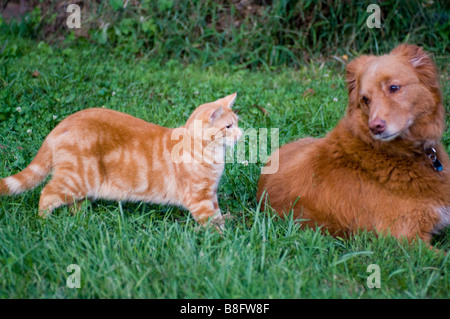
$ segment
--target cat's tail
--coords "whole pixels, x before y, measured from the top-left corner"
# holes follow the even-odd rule
[[[30,164],[22,171],[14,175],[1,179],[0,180],[0,195],[8,195],[19,194],[27,190],[29,190],[39,185],[50,172],[52,165],[52,150],[49,146],[47,141],[44,141],[36,156]]]

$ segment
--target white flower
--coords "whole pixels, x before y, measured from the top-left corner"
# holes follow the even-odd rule
[[[334,96],[333,101],[337,102],[339,100],[335,97]]]
[[[194,94],[199,94],[199,91],[194,91]]]
[[[329,77],[329,76],[328,72],[327,74],[324,74],[324,77]]]
[[[16,110],[17,112],[21,113],[22,110],[21,107],[17,107]]]
[[[248,166],[249,164],[250,163],[246,160],[240,163],[244,165],[244,166]]]
[[[112,93],[112,95],[113,97],[116,93],[114,90]]]
[[[54,114],[52,118],[54,119],[52,120],[54,120],[58,119],[57,118],[56,114],[55,116]]]
[[[28,129],[27,132],[29,134],[33,133],[32,132],[32,129]]]

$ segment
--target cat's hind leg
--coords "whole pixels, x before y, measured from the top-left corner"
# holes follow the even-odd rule
[[[41,217],[45,217],[49,215],[53,210],[59,207],[66,205],[71,206],[75,203],[78,203],[83,200],[87,197],[81,191],[73,188],[73,186],[68,183],[62,178],[53,178],[44,188],[42,191],[39,204],[39,214]]]

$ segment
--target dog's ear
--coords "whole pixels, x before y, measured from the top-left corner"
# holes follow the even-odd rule
[[[428,65],[435,66],[428,55],[421,47],[414,45],[405,44],[401,44],[392,50],[391,54],[403,56],[408,57],[409,61],[414,68],[419,68],[425,66],[430,66]]]
[[[424,84],[434,91],[439,91],[439,82],[437,69],[434,63],[428,54],[421,48],[415,45],[401,44],[394,49],[391,53],[392,54],[405,57],[414,69],[422,82]]]
[[[353,60],[347,65],[346,70],[346,79],[348,91],[349,101],[349,106],[355,105],[358,101],[358,80],[361,73],[365,68],[365,66],[370,60],[374,58],[374,56],[368,55],[363,55]]]
[[[401,44],[394,49],[391,53],[406,59],[408,63],[412,66],[423,85],[427,87],[433,95],[436,107],[433,112],[424,115],[420,118],[416,119],[416,124],[410,128],[413,136],[419,136],[428,141],[427,143],[431,145],[435,145],[435,142],[440,140],[445,128],[445,110],[442,104],[442,94],[440,89],[438,72],[436,66],[428,54],[421,48],[415,45]]]

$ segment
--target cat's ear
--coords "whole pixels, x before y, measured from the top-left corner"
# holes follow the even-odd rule
[[[219,118],[220,118],[223,113],[223,108],[221,105],[219,108],[215,109],[210,113],[209,118],[209,123],[213,123]]]
[[[227,107],[231,109],[233,106],[235,102],[237,94],[237,92],[234,93],[225,97],[224,99],[226,103]]]

